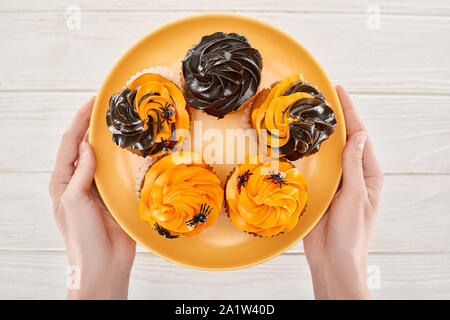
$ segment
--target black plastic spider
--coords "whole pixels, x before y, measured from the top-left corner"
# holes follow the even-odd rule
[[[162,144],[163,142],[162,149],[165,153],[166,152],[173,149],[173,148],[177,142],[176,140],[174,141],[169,139],[165,140],[162,137],[161,139]]]
[[[202,223],[206,222],[207,218],[207,217],[211,212],[213,208],[208,205],[206,203],[201,205],[199,213],[194,216],[193,219],[186,221],[187,226],[195,228],[198,224],[198,223]]]
[[[167,121],[168,124],[170,117],[174,115],[175,113],[175,111],[172,105],[166,102],[164,106],[165,107],[160,107],[161,113],[162,122]]]
[[[179,235],[174,235],[170,234],[170,232],[166,229],[161,226],[157,223],[155,223],[154,226],[155,226],[155,230],[162,236],[164,236],[169,239],[174,239],[179,237]]]
[[[245,185],[249,178],[253,173],[249,173],[249,170],[246,170],[243,174],[238,176],[238,185],[237,187],[239,192],[240,190],[243,185],[245,188]]]
[[[270,176],[265,179],[267,180],[271,180],[273,183],[278,184],[280,185],[280,189],[281,189],[283,184],[287,185],[287,183],[285,179],[284,181],[285,174],[282,172],[275,174],[272,170],[270,173]]]

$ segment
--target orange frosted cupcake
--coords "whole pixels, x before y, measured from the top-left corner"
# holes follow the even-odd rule
[[[272,156],[285,157],[290,160],[295,160],[318,152],[321,144],[333,133],[336,125],[335,115],[322,94],[316,87],[303,81],[300,74],[295,74],[274,85],[271,90],[267,89],[261,91],[252,103],[251,123],[258,135],[259,143],[267,143],[268,151]]]
[[[153,164],[145,174],[140,193],[139,212],[140,217],[151,225],[160,235],[170,239],[177,238],[181,235],[192,236],[197,234],[215,222],[222,208],[223,200],[223,190],[220,185],[220,180],[197,153],[180,151],[167,155]]]
[[[189,130],[189,115],[186,109],[186,102],[182,92],[174,83],[159,74],[151,73],[144,73],[131,80],[130,84],[119,92],[111,96],[106,118],[108,128],[113,135],[112,140],[120,147],[126,149],[142,157],[158,157],[170,152],[182,143]]]
[[[296,225],[305,206],[307,198],[307,184],[300,171],[287,161],[274,160],[264,161],[261,156],[249,156],[244,163],[237,166],[232,173],[226,185],[226,197],[228,213],[233,224],[238,228],[246,232],[265,237],[270,237],[292,230]]]

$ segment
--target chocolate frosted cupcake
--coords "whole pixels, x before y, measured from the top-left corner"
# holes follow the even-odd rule
[[[222,209],[224,195],[219,179],[203,160],[200,154],[182,151],[173,153],[164,157],[152,164],[145,175],[140,192],[139,211],[140,217],[149,223],[151,227],[164,237],[170,239],[178,238],[180,235],[193,236],[197,234],[214,223]]]
[[[253,99],[251,121],[253,127],[257,132],[260,143],[264,143],[262,135],[266,136],[268,151],[277,156],[293,160],[316,153],[320,148],[321,143],[334,133],[334,128],[336,124],[335,114],[326,102],[321,92],[315,87],[310,84],[303,82],[300,74],[296,74],[275,85],[270,91],[266,89],[261,92],[262,98]]]
[[[204,36],[198,44],[193,46],[188,52],[182,63],[182,67],[184,86],[184,93],[189,106],[204,111],[210,115],[222,118],[229,113],[235,111],[256,93],[261,79],[262,59],[258,50],[251,47],[247,39],[242,34],[217,32],[208,36]]]
[[[106,118],[107,126],[113,135],[112,139],[117,145],[143,157],[158,157],[169,152],[174,148],[180,145],[187,134],[189,129],[189,115],[186,109],[186,102],[180,89],[173,83],[161,75],[152,73],[144,73],[133,79],[129,85],[119,92],[111,96]]]
[[[237,166],[232,173],[226,185],[226,199],[228,214],[233,224],[241,230],[258,236],[267,237],[275,236],[292,230],[297,224],[306,204],[307,196],[307,184],[300,171],[287,161],[273,160],[267,161],[261,156],[249,156],[244,163]]]

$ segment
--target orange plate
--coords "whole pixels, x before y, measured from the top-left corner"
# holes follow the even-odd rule
[[[105,80],[97,97],[90,125],[89,140],[97,155],[97,168],[95,179],[100,195],[112,215],[124,230],[139,243],[155,254],[173,262],[186,266],[202,269],[215,270],[235,269],[257,264],[279,255],[304,237],[318,222],[330,204],[340,182],[342,167],[341,158],[346,136],[343,114],[335,89],[324,71],[310,53],[291,37],[270,25],[248,17],[226,14],[204,14],[181,19],[159,28],[145,37],[128,50],[115,65]],[[243,33],[252,45],[261,52],[263,59],[263,86],[300,71],[307,81],[319,87],[335,112],[338,124],[335,133],[325,142],[318,153],[295,163],[308,181],[308,198],[307,207],[297,226],[291,232],[272,238],[260,238],[249,235],[235,228],[223,212],[216,223],[196,237],[181,237],[175,240],[169,240],[159,236],[148,224],[138,217],[138,205],[135,194],[135,177],[143,160],[127,151],[116,146],[112,141],[111,134],[107,129],[105,116],[110,96],[121,89],[132,75],[150,66],[160,65],[169,67],[178,73],[181,67],[181,61],[190,47],[199,42],[201,37],[218,31]],[[203,120],[203,128],[216,126],[229,127],[239,127],[239,117],[230,115],[221,120],[193,111],[193,118]],[[233,165],[212,165],[223,184]]]

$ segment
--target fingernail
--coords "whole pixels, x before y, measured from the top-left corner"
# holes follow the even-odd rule
[[[87,143],[86,141],[82,141],[80,145],[80,154],[84,154],[87,150]]]
[[[365,144],[367,139],[367,135],[364,133],[359,133],[356,138],[357,149],[358,147],[360,150],[364,150]]]

